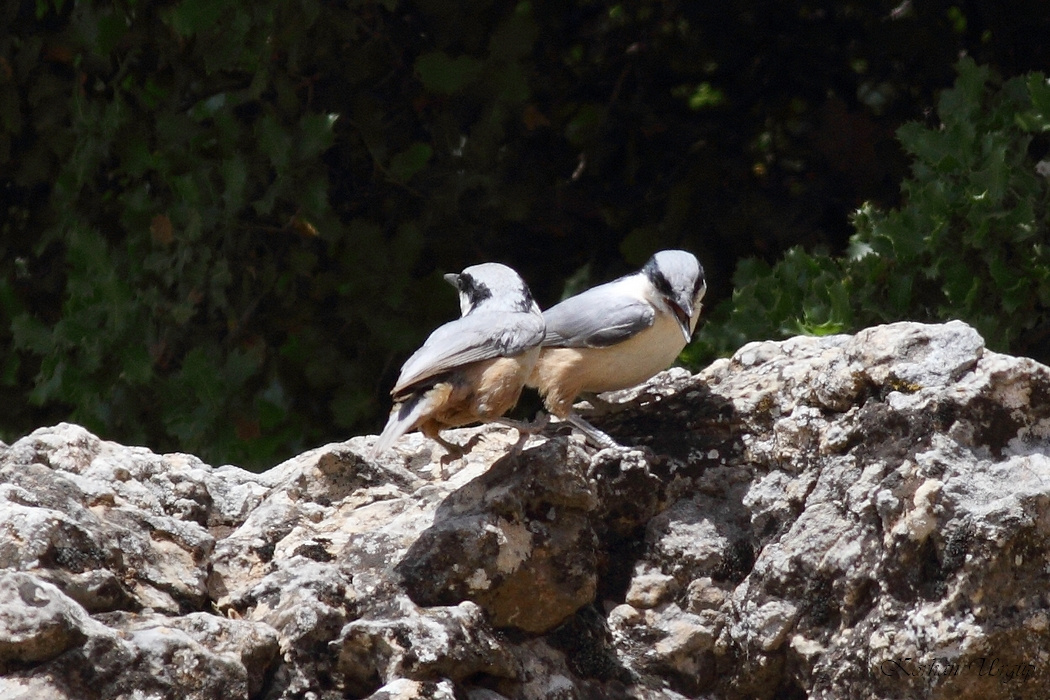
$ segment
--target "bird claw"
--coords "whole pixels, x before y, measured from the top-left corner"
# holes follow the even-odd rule
[[[550,415],[540,410],[533,421],[520,421],[504,418],[498,418],[494,422],[516,429],[520,435],[533,435],[542,431],[549,423]]]
[[[565,420],[579,430],[587,438],[596,446],[602,449],[610,448],[617,449],[623,449],[623,446],[618,443],[609,435],[592,425],[575,412],[571,412]]]
[[[461,459],[471,452],[472,450],[481,439],[482,435],[474,435],[465,444],[461,446],[451,442],[439,436],[434,436],[433,439],[443,446],[447,453],[440,458],[440,463],[443,468],[454,461]]]
[[[517,442],[511,447],[511,454],[516,456],[522,451],[529,438],[543,431],[549,423],[550,415],[544,412],[540,411],[533,421],[517,421],[509,419],[501,418],[494,421],[504,425],[513,428],[518,431],[519,436]]]

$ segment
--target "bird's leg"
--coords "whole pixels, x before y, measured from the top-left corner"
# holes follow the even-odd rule
[[[533,421],[520,421],[504,418],[495,419],[494,422],[516,429],[521,434],[532,435],[540,432],[547,426],[550,416],[541,410]]]
[[[575,411],[571,411],[565,420],[582,432],[596,446],[600,448],[621,448],[621,446],[609,435],[595,427],[585,420]]]
[[[445,460],[453,461],[459,459],[465,455],[464,447],[451,442],[438,435],[434,435],[433,439],[446,449],[447,454],[442,457],[442,463],[445,463]]]
[[[515,455],[519,454],[530,437],[542,431],[548,425],[551,416],[541,410],[533,421],[517,421],[510,419],[500,418],[495,421],[501,424],[516,429],[519,435],[518,440],[511,449],[511,454]]]
[[[482,437],[480,435],[476,435],[469,439],[465,445],[461,446],[444,439],[436,430],[431,434],[426,435],[443,446],[448,453],[441,457],[440,462],[442,467],[467,455]]]

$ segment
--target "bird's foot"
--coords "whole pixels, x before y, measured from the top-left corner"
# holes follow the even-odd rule
[[[511,447],[511,454],[516,456],[522,451],[529,438],[543,431],[549,423],[550,415],[544,412],[540,411],[533,421],[517,421],[509,419],[499,418],[496,422],[513,428],[517,430],[519,435],[517,442]]]
[[[439,461],[440,467],[440,477],[443,479],[447,478],[445,467],[455,461],[461,459],[471,452],[474,447],[481,439],[482,435],[475,435],[468,440],[465,444],[461,446],[442,438],[439,434],[431,437],[446,449],[446,454],[441,457]]]
[[[567,416],[566,421],[579,430],[592,444],[601,449],[611,448],[618,449],[623,449],[623,447],[607,434],[589,423],[578,414],[573,411]]]

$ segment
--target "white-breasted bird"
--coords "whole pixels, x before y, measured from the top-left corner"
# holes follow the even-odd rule
[[[462,317],[437,328],[404,364],[391,394],[395,402],[387,423],[372,450],[373,457],[390,447],[399,437],[416,428],[445,447],[451,456],[460,456],[464,450],[440,437],[440,429],[498,420],[516,404],[526,380],[534,368],[545,332],[544,318],[527,285],[513,269],[498,263],[485,263],[465,268],[461,273],[445,275],[445,279],[458,288]],[[519,431],[525,437],[523,426]]]
[[[693,254],[679,250],[664,250],[653,255],[639,271],[587,290],[563,301],[544,312],[546,331],[539,359],[526,384],[538,389],[549,413],[574,425],[601,447],[616,445],[611,438],[581,418],[571,407],[581,392],[598,393],[628,388],[643,382],[671,365],[690,339],[697,323],[706,286],[703,268]]]

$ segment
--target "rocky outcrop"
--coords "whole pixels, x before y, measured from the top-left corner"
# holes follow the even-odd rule
[[[414,434],[378,461],[366,460],[370,435],[312,450],[261,475],[107,442],[72,424],[41,429],[0,451],[0,697],[7,698],[548,698],[1050,698],[1050,368],[990,351],[968,325],[895,324],[848,335],[751,344],[695,376],[675,369],[617,396],[590,419],[630,448],[594,452],[563,428],[532,439],[519,456],[509,454],[515,432],[494,426],[459,431],[459,441],[481,436],[472,453],[440,472],[441,448]]]

